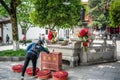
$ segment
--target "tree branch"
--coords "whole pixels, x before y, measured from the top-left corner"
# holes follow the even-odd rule
[[[3,0],[0,0],[1,5],[5,8],[8,13],[11,14],[10,11],[10,9],[7,5]]]
[[[54,28],[59,21],[60,19],[59,17],[54,24],[52,28],[53,30]]]

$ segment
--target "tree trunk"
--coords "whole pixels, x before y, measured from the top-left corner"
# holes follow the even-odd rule
[[[14,41],[13,39],[13,49],[14,51],[19,50],[19,41]]]
[[[16,10],[17,6],[22,2],[19,0],[11,0],[10,5],[10,6],[7,5],[5,1],[1,0],[0,1],[0,2],[2,5],[6,10],[10,16],[11,20],[12,27],[12,31],[13,43],[13,50],[18,50],[19,48],[18,34],[18,28],[17,23]]]
[[[13,43],[13,50],[18,50],[19,48],[18,34],[18,28],[17,23],[16,10],[16,2],[15,4],[16,0],[12,0],[11,3],[10,8],[11,6],[10,13],[11,11],[10,18],[11,16],[12,29]]]

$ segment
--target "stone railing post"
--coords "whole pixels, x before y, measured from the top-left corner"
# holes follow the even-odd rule
[[[114,47],[114,59],[117,60],[117,47],[116,42],[116,38],[115,35],[112,39],[112,44]]]
[[[104,41],[104,45],[103,52],[107,51],[106,50],[107,42],[106,43],[107,37],[105,36],[103,37]]]
[[[79,64],[84,65],[88,64],[87,63],[88,58],[87,60],[88,57],[87,52],[86,50],[85,52],[83,46],[82,49],[80,57],[81,59],[81,63]]]

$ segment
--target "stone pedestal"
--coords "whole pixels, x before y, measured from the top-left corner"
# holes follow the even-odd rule
[[[82,52],[80,54],[80,65],[84,65],[87,64],[87,51],[84,51],[82,47]]]

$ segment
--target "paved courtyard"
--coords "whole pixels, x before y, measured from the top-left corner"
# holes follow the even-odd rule
[[[118,62],[105,63],[92,65],[86,66],[80,66],[72,68],[71,68],[67,65],[63,64],[63,69],[66,70],[69,74],[68,78],[70,78],[67,80],[120,80],[120,61],[117,61]],[[14,73],[11,68],[12,68],[13,65],[18,64],[23,64],[23,61],[15,62],[9,62],[11,61],[3,62],[1,60],[0,65],[0,80],[20,80],[21,74],[19,73]],[[117,48],[118,60],[119,60],[120,52],[120,41],[117,41]],[[8,46],[0,46],[0,50],[7,49],[12,49],[12,46],[10,45]],[[25,79],[26,80],[40,80],[36,78],[37,79],[32,79],[30,76],[29,78],[26,74]],[[40,67],[39,64],[39,58],[38,61],[38,67]],[[23,47],[20,45],[21,48],[25,48],[25,46]],[[49,79],[49,80],[53,80],[51,79],[53,78]],[[28,66],[31,66],[31,62],[30,65]]]
[[[120,61],[116,62],[110,63],[107,63],[99,64],[86,66],[82,66],[71,68],[69,66],[65,65],[63,65],[63,69],[67,71],[68,71],[69,75],[69,77],[68,75],[69,80],[120,80]],[[14,73],[11,68],[12,68],[13,65],[21,63],[20,64],[24,63],[23,62],[23,61],[21,62],[0,62],[0,80],[20,80],[21,74],[19,73]],[[29,78],[26,74],[25,79],[26,80],[40,80],[38,79],[32,79],[30,76]],[[51,78],[50,80],[52,80]]]

